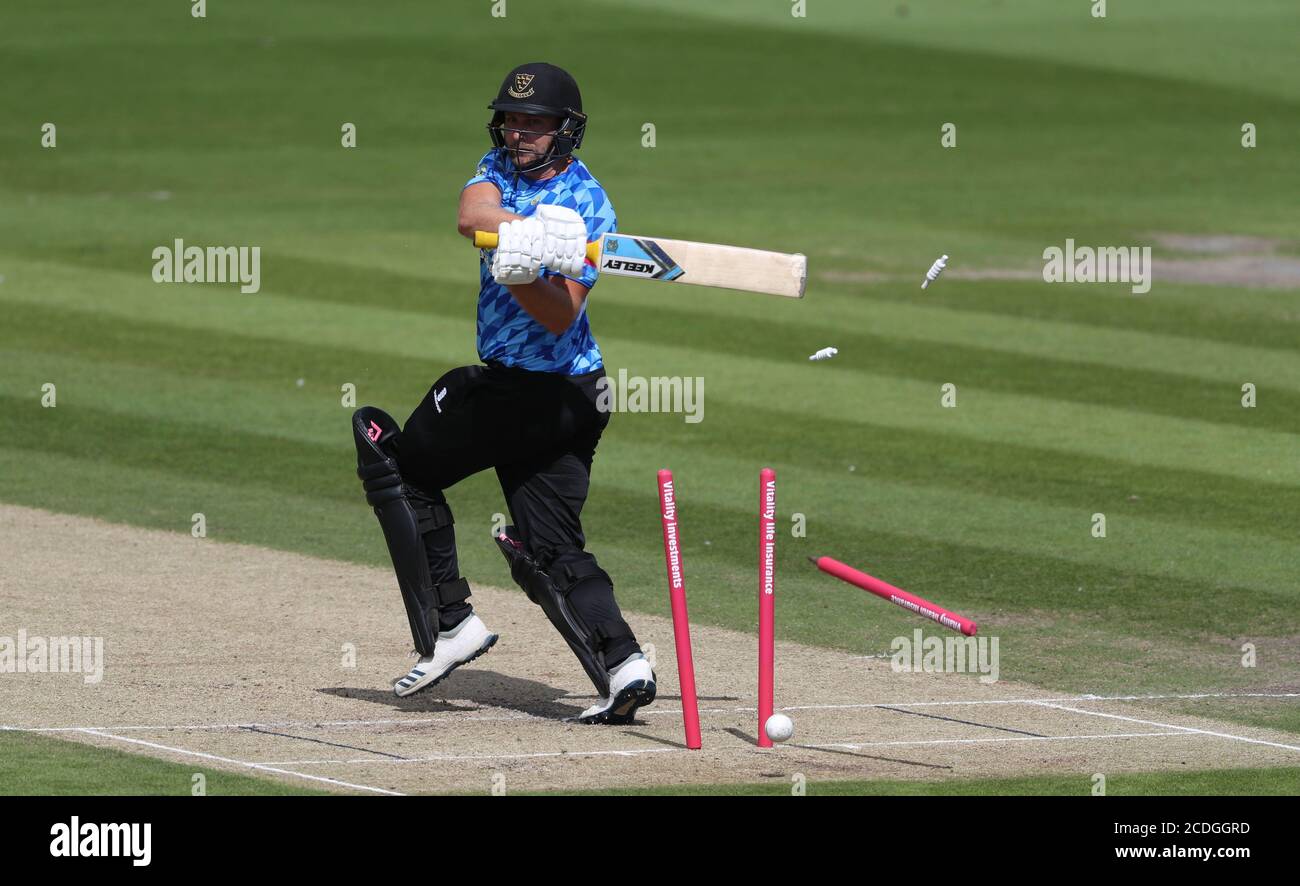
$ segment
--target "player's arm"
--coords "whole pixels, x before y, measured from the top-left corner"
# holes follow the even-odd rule
[[[558,275],[539,278],[530,283],[507,285],[508,289],[519,304],[536,320],[554,335],[561,335],[570,327],[581,311],[589,288],[576,281]]]
[[[493,254],[491,272],[494,280],[506,288],[525,311],[554,335],[564,334],[581,312],[589,287],[577,281],[586,269],[587,224],[574,209],[543,203],[531,217],[499,224],[496,250]],[[551,274],[541,274],[542,269],[550,270]]]
[[[523,218],[503,208],[501,204],[501,191],[494,183],[483,180],[470,185],[463,189],[460,196],[458,215],[458,229],[460,234],[472,240],[476,230],[496,231],[501,222]]]

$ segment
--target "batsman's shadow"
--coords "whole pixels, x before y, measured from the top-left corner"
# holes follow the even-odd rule
[[[327,687],[316,690],[339,697],[356,699],[400,711],[429,713],[452,712],[468,713],[487,708],[505,709],[548,719],[563,719],[575,717],[596,701],[594,692],[589,696],[580,696],[538,681],[520,678],[482,669],[462,669],[454,672],[438,684],[409,697],[399,698],[388,688],[370,687]]]

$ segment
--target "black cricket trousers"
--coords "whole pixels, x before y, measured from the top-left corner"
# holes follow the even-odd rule
[[[492,362],[460,367],[441,376],[406,422],[395,453],[404,480],[439,502],[446,503],[445,491],[469,475],[494,467],[513,523],[528,554],[548,571],[595,557],[586,552],[580,516],[588,493],[595,450],[610,415],[597,407],[598,382],[605,374],[603,369],[577,376],[530,371]],[[572,590],[568,603],[590,624],[625,623],[608,582],[588,580]],[[434,584],[460,578],[453,525],[437,530],[427,551]],[[625,637],[602,651],[611,667],[639,649],[629,629]],[[469,612],[469,603],[461,603],[440,612],[441,627],[454,626]]]

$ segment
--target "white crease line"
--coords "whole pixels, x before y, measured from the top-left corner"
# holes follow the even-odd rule
[[[426,725],[439,723],[458,724],[468,721],[479,722],[493,722],[519,720],[537,720],[543,722],[560,722],[554,719],[526,713],[477,717],[459,717],[457,712],[448,712],[447,718],[389,719],[321,721],[287,721],[205,724],[120,725],[56,727],[24,727],[0,725],[0,731],[51,732],[75,732],[90,729],[100,729],[118,731],[210,731],[279,728],[307,728],[400,725]]]
[[[837,742],[829,744],[793,744],[789,747],[800,747],[815,750],[822,748],[843,747],[852,750],[868,747],[915,747],[930,744],[994,744],[1010,742],[1081,742],[1086,739],[1107,738],[1153,738],[1192,737],[1191,733],[1106,733],[1099,735],[1018,735],[1006,738],[934,738],[900,739],[889,742]]]
[[[325,759],[281,761],[273,761],[259,765],[287,766],[292,765],[332,765],[373,763],[384,764],[394,764],[462,761],[485,761],[566,757],[611,756],[632,757],[646,754],[665,753],[683,753],[688,751],[684,748],[643,748],[645,749],[584,751],[541,752],[512,754],[488,755],[437,755],[425,757],[393,759],[387,758]]]
[[[1040,702],[1039,706],[1082,714],[1171,729],[1183,730],[1190,733],[1229,739],[1252,744],[1257,744],[1300,752],[1300,746],[1291,745],[1251,738],[1244,736],[1199,729],[1193,727],[1162,723],[1114,714],[1086,710],[1053,703]]]
[[[1217,698],[1300,698],[1300,693],[1200,693],[1196,694],[1166,694],[1099,696],[1090,694],[1059,698],[1036,698],[961,700],[939,701],[812,705],[787,707],[780,709],[786,711],[852,709],[896,707],[965,706],[1037,704],[1051,702],[1123,701],[1174,700],[1193,700]]]
[[[1005,705],[1040,704],[1046,702],[1061,702],[1159,700],[1194,700],[1216,698],[1300,698],[1300,693],[1200,693],[1196,694],[1174,694],[1099,696],[1090,694],[1058,698],[1027,698],[870,703],[853,703],[788,706],[777,709],[781,711],[871,709],[869,708],[954,706]],[[756,713],[756,708],[745,707],[701,709],[700,713]],[[682,713],[679,708],[653,711],[644,710],[637,712],[644,716]]]
[[[354,789],[395,796],[402,796],[400,792],[347,782],[326,777],[296,772],[270,765],[242,761],[206,753],[188,750],[112,734],[93,729],[81,729],[82,733],[144,746],[159,750],[246,767],[257,770],[292,776]]]
[[[595,756],[620,756],[627,757],[658,753],[685,753],[683,748],[649,748],[632,750],[554,752],[502,755],[442,755],[397,759],[358,758],[352,759],[320,759],[271,761],[263,765],[293,765],[396,764],[537,758]],[[1075,740],[1162,737],[1197,737],[1187,732],[1124,733],[1064,736],[1010,737],[967,739],[902,740],[854,743],[840,742],[820,744],[792,744],[788,746],[806,749],[846,748],[850,749],[874,747],[1001,743],[1027,741],[1070,741]],[[715,753],[747,753],[755,750],[751,744],[708,748]]]
[[[164,725],[126,725],[47,727],[27,727],[0,725],[0,731],[44,732],[73,732],[97,729],[120,731],[183,731],[232,730],[252,728],[305,728],[400,725],[406,726],[442,723],[491,722],[518,720],[536,720],[542,722],[564,722],[565,718],[550,718],[522,712],[508,715],[463,716],[458,712],[445,712],[446,716],[437,718],[316,721],[280,721],[218,724]],[[1220,693],[1125,695],[1100,696],[1090,694],[1062,697],[900,702],[829,704],[781,707],[780,711],[869,709],[891,707],[925,707],[1038,704],[1064,702],[1177,700],[1194,700],[1224,698],[1253,698],[1276,699],[1300,698],[1300,693],[1273,693],[1226,692]],[[700,714],[753,713],[757,709],[752,707],[700,709]],[[681,716],[681,707],[637,711],[640,716]]]

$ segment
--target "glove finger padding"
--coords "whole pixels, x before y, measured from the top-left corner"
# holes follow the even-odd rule
[[[567,207],[553,204],[542,204],[536,211],[533,218],[539,219],[544,226],[547,237],[547,246],[543,260],[544,267],[574,278],[581,273],[585,260],[587,241],[587,224],[576,211]]]
[[[541,224],[533,220],[513,220],[499,224],[498,230],[498,243],[491,267],[494,280],[504,285],[525,284],[535,280],[542,265],[540,252],[541,248],[539,233],[542,229]]]
[[[585,264],[585,247],[581,253],[567,257],[556,269],[560,273],[569,277],[580,277]]]

